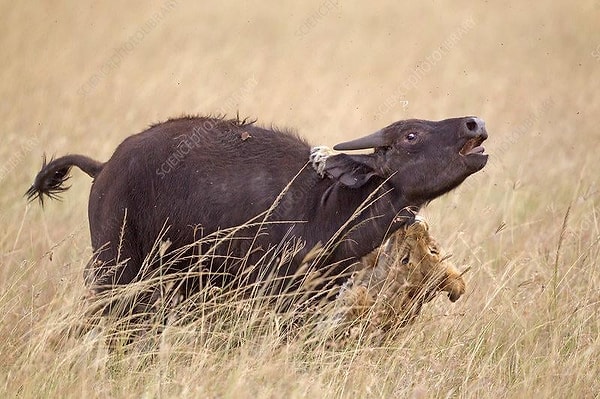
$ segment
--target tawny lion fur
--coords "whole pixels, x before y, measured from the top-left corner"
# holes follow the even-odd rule
[[[440,292],[447,292],[450,300],[454,303],[465,291],[465,284],[461,275],[440,253],[440,248],[429,232],[428,224],[420,218],[413,223],[399,230],[378,249],[363,258],[356,266],[357,270],[348,282],[343,286],[337,299],[339,308],[337,318],[344,324],[366,321],[371,332],[384,332],[395,326],[403,326],[413,321],[419,315],[422,305],[430,301]]]

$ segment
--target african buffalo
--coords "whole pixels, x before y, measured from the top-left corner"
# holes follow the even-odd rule
[[[170,244],[164,256],[188,245],[191,255],[211,254],[210,262],[203,259],[201,269],[219,276],[210,281],[222,286],[229,284],[246,271],[245,283],[257,282],[271,274],[284,279],[296,273],[309,251],[336,238],[335,242],[313,267],[333,277],[333,283],[341,283],[347,268],[377,247],[425,204],[456,187],[470,175],[484,168],[488,158],[481,144],[487,137],[484,121],[474,116],[434,121],[412,119],[396,122],[370,135],[335,146],[336,150],[374,149],[370,154],[339,154],[329,157],[321,175],[307,165],[311,148],[308,142],[293,133],[260,127],[253,122],[207,117],[182,117],[157,124],[124,140],[105,164],[81,155],[66,155],[44,164],[27,194],[30,199],[56,196],[67,189],[64,185],[72,166],[78,167],[93,178],[88,210],[92,246],[96,255],[86,269],[86,283],[97,292],[147,278],[149,271],[158,270],[164,262],[148,261],[158,237]],[[258,261],[285,240],[296,240],[302,246],[284,267]],[[173,270],[189,270],[194,261],[192,256],[174,263]],[[195,246],[190,244],[207,237],[215,237],[210,248],[205,244]],[[218,240],[229,232],[227,243],[219,245]],[[246,223],[246,227],[231,230]]]

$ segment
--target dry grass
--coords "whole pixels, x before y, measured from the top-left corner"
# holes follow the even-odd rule
[[[311,2],[287,6],[263,3],[190,4],[177,0],[170,2],[86,3],[0,4],[1,120],[0,269],[0,377],[2,397],[592,397],[600,393],[600,300],[599,157],[600,134],[596,119],[600,107],[599,2],[503,3],[433,2],[399,5],[394,0],[373,5]],[[471,266],[465,296],[452,306],[442,297],[428,304],[414,324],[377,346],[363,340],[342,349],[331,349],[305,335],[293,340],[281,340],[279,316],[234,302],[226,306],[208,329],[202,320],[165,330],[155,351],[107,354],[102,335],[73,340],[59,333],[82,316],[82,269],[91,254],[86,219],[89,179],[76,172],[62,203],[27,207],[22,196],[39,167],[42,154],[86,153],[104,161],[125,136],[139,131],[152,122],[183,113],[237,112],[256,117],[265,124],[296,127],[315,144],[331,145],[407,117],[434,119],[471,114],[485,118],[490,134],[488,167],[452,193],[435,201],[423,212],[442,246],[452,252],[457,266]]]

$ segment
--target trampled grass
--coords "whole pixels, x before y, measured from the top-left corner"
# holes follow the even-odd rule
[[[600,289],[599,157],[600,139],[596,119],[600,103],[596,81],[600,81],[599,2],[553,2],[548,4],[441,2],[356,4],[320,1],[285,6],[265,3],[188,4],[178,1],[103,3],[3,4],[0,31],[1,76],[0,219],[0,389],[5,397],[597,397],[600,390]],[[23,197],[41,163],[42,154],[83,153],[105,161],[124,138],[145,128],[148,124],[184,113],[237,113],[265,124],[295,128],[316,145],[329,145],[368,133],[404,118],[438,119],[473,114],[485,119],[490,135],[486,148],[491,160],[484,170],[423,210],[434,235],[464,271],[468,292],[453,305],[443,295],[426,305],[415,322],[376,344],[366,339],[335,348],[301,327],[293,338],[283,333],[287,316],[269,311],[262,303],[222,297],[188,323],[170,324],[158,335],[141,335],[131,350],[107,351],[105,335],[112,325],[79,338],[68,335],[68,329],[81,323],[90,306],[84,302],[83,268],[91,256],[86,210],[90,179],[76,171],[62,201],[27,205]]]

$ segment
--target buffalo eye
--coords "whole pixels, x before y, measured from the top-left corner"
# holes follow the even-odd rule
[[[405,135],[405,141],[410,142],[414,142],[417,140],[418,136],[419,135],[415,132],[410,132]]]

